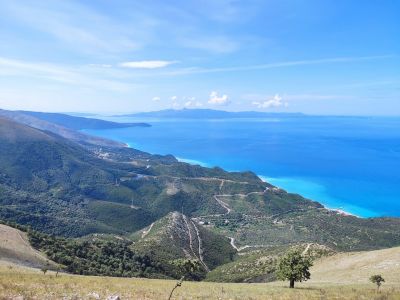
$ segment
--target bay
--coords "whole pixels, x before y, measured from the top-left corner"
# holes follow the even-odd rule
[[[400,179],[400,118],[370,117],[316,117],[312,116],[290,117],[277,117],[258,119],[207,119],[203,120],[177,119],[160,119],[108,118],[117,121],[147,121],[153,126],[146,128],[137,127],[106,130],[85,130],[87,133],[124,142],[137,149],[156,154],[172,154],[181,160],[210,167],[218,166],[231,171],[252,171],[269,182],[286,190],[317,201],[329,208],[342,210],[355,215],[364,217],[381,216],[400,216],[400,199],[399,195]]]

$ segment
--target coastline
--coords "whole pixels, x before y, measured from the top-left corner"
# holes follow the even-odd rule
[[[283,186],[278,183],[286,180],[283,178],[276,178],[270,177],[263,175],[255,174],[264,182],[266,182],[284,190],[289,193],[295,193],[300,195],[303,197],[319,203],[326,209],[330,211],[333,211],[346,216],[353,216],[359,218],[366,218],[365,216],[361,216],[355,213],[349,211],[340,207],[336,208],[329,205],[320,200],[313,197],[309,197],[299,192],[288,189],[284,186]],[[211,165],[205,162],[197,160],[184,158],[180,157],[175,157],[178,161],[187,163],[191,164],[195,164],[199,165],[203,167],[212,167]],[[232,170],[225,170],[229,172],[232,172]],[[286,179],[287,180],[294,180],[292,179]]]
[[[249,170],[260,176],[272,177],[273,181],[267,181],[291,193],[295,193],[320,202],[326,207],[365,218],[373,217],[400,216],[400,204],[398,200],[398,175],[394,172],[399,164],[398,153],[394,151],[387,153],[386,148],[396,146],[397,142],[392,139],[399,135],[391,131],[393,124],[385,122],[373,126],[379,129],[388,128],[387,138],[376,146],[375,140],[377,132],[364,131],[371,126],[370,122],[358,122],[349,124],[345,122],[335,122],[335,126],[324,119],[324,125],[307,119],[297,122],[273,127],[269,124],[241,122],[233,124],[202,122],[175,123],[159,121],[151,129],[133,128],[102,130],[86,130],[88,134],[128,143],[133,148],[155,154],[171,154],[188,163],[212,168],[218,166],[230,172]],[[296,155],[295,145],[302,144],[300,155]],[[373,151],[382,151],[382,155],[374,156]],[[362,136],[361,140],[353,139],[353,135]],[[126,122],[133,122],[128,118]]]
[[[327,204],[322,200],[318,200],[319,197],[307,196],[309,192],[303,192],[296,191],[296,188],[293,190],[285,188],[285,184],[282,185],[281,183],[290,182],[292,186],[293,182],[295,182],[299,185],[308,185],[315,190],[320,193],[324,193],[323,186],[317,184],[310,181],[306,182],[305,180],[290,178],[279,178],[269,177],[261,175],[257,175],[260,179],[264,181],[274,185],[284,190],[289,193],[295,193],[300,195],[305,198],[309,199],[313,201],[316,201],[322,205],[325,209],[339,213],[343,215],[352,216],[360,218],[366,218],[351,212],[340,207],[336,208],[337,207],[331,207],[331,205]],[[323,196],[321,194],[321,199]]]
[[[345,209],[341,207],[335,208],[330,205],[323,202],[325,201],[317,199],[320,197],[307,196],[307,193],[303,193],[295,190],[288,189],[285,185],[281,185],[280,182],[289,181],[294,181],[297,179],[289,178],[278,178],[266,176],[264,175],[256,174],[262,181],[273,185],[289,193],[298,194],[305,198],[319,203],[327,210],[335,212],[342,215],[355,217],[360,218],[378,217],[373,213],[361,208],[355,208],[358,210],[363,210],[368,212],[369,216],[363,216]],[[199,165],[203,167],[210,168],[214,167],[214,166],[206,162],[188,158],[178,157],[172,154],[179,162],[187,163],[193,165]],[[122,142],[126,148],[138,149],[131,143]],[[237,172],[237,170],[224,169],[229,172]],[[309,182],[311,185],[315,185],[315,183]],[[298,179],[296,181],[304,181]]]
[[[284,190],[289,193],[299,194],[303,197],[319,203],[327,210],[334,211],[343,215],[351,215],[360,218],[381,217],[382,215],[364,208],[353,205],[341,199],[337,199],[326,192],[326,188],[322,185],[313,180],[308,178],[282,177],[274,177],[266,176],[263,174],[258,173],[257,175],[260,179]],[[203,167],[211,168],[221,165],[216,164],[212,164],[199,160],[182,157],[178,157],[172,154],[178,161],[188,163],[194,165],[199,165]],[[123,141],[120,139],[116,139],[120,142],[123,143],[125,147],[136,149],[141,149],[140,145],[136,143]],[[236,172],[241,170],[222,167],[224,170],[231,172]],[[140,150],[154,154],[158,154],[151,151]],[[116,140],[109,136],[108,136],[107,139]]]

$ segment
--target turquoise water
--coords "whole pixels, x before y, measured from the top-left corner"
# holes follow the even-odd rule
[[[263,119],[237,120],[139,120],[149,122],[154,126],[147,128],[138,127],[108,130],[87,130],[88,133],[125,142],[135,148],[152,153],[163,154],[173,154],[181,160],[207,166],[219,166],[232,171],[241,171],[250,170],[275,185],[317,201],[329,208],[342,210],[362,217],[379,216],[400,216],[400,199],[398,189],[400,185],[400,118],[334,117],[307,117],[283,118],[275,117]],[[139,121],[132,119],[113,118],[117,121]]]

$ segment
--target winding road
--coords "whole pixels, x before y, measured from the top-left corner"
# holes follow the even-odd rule
[[[242,197],[244,198],[250,195],[258,194],[261,195],[267,192],[271,188],[267,187],[263,191],[257,192],[250,192],[245,194],[241,193],[233,194],[219,194],[213,195],[213,199],[225,210],[225,213],[200,216],[196,218],[191,218],[190,220],[196,232],[198,243],[198,255],[193,248],[193,237],[191,232],[190,225],[188,221],[186,216],[183,217],[187,228],[189,239],[189,246],[192,253],[197,258],[207,271],[209,271],[209,267],[205,264],[203,256],[202,242],[200,234],[196,224],[198,218],[215,217],[219,217],[228,215],[232,212],[232,208],[230,207],[228,203],[220,199],[224,197]],[[174,179],[173,184],[174,189],[175,187],[175,181],[180,179],[191,180],[214,181],[220,181],[219,188],[220,193],[225,183],[225,182],[229,182],[243,184],[250,184],[249,182],[243,181],[238,181],[232,180],[213,177],[180,177],[165,175],[160,176],[146,175],[139,175],[143,178],[150,178],[165,177]],[[251,246],[247,245],[240,247],[236,246],[235,242],[235,238],[229,237],[231,246],[239,252],[245,249],[253,247],[262,247],[261,245]],[[151,223],[149,230],[143,231],[142,238],[144,238],[150,231],[154,223]]]
[[[193,225],[195,229],[198,240],[198,249],[199,259],[202,264],[205,268],[208,273],[210,271],[207,265],[205,264],[203,256],[202,242],[199,231],[197,227],[193,221],[192,219],[191,222]]]
[[[152,228],[154,224],[154,222],[153,222],[148,229],[149,230],[143,230],[141,238],[142,238],[142,239],[148,235]]]

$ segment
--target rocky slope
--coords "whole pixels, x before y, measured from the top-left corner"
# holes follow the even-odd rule
[[[227,263],[233,260],[236,251],[230,244],[228,238],[219,235],[198,224],[187,216],[177,212],[172,212],[153,223],[148,227],[137,233],[133,237],[136,241],[134,248],[140,253],[151,253],[159,260],[167,262],[176,259],[182,258],[198,260],[201,264],[203,270],[207,272],[222,264]]]

